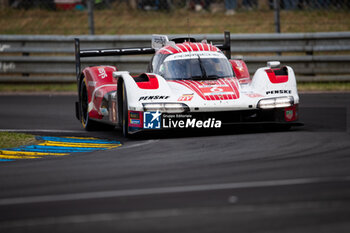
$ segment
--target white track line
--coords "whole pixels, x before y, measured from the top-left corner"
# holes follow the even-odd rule
[[[147,141],[139,143],[137,143],[130,145],[124,146],[119,148],[119,150],[122,149],[126,149],[138,147],[146,145],[160,141],[158,140],[147,140]]]
[[[350,175],[345,177],[331,177],[309,178],[292,179],[278,180],[256,181],[232,183],[216,184],[195,185],[187,186],[164,187],[158,188],[133,189],[127,190],[115,190],[94,192],[76,193],[68,194],[48,195],[38,196],[20,197],[0,199],[0,206],[23,204],[42,203],[46,202],[69,201],[73,201],[91,199],[113,198],[118,197],[139,196],[150,195],[169,194],[190,192],[224,190],[233,189],[249,188],[272,187],[294,185],[313,184],[331,182],[339,182],[350,181]]]

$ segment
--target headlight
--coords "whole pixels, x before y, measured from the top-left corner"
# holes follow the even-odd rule
[[[258,103],[258,108],[264,109],[281,108],[289,107],[293,105],[294,103],[294,98],[291,96],[287,97],[280,97],[265,99],[260,100]]]
[[[189,110],[189,108],[187,105],[180,103],[144,103],[143,105],[144,111],[159,111],[165,113],[182,113]]]

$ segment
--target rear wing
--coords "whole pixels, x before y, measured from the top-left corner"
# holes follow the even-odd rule
[[[99,49],[91,49],[81,50],[80,47],[80,40],[77,38],[75,38],[75,52],[76,74],[78,80],[81,72],[81,58],[84,57],[91,57],[110,56],[133,55],[137,55],[154,54],[156,51],[156,49],[151,47],[137,48],[121,48]],[[224,33],[224,43],[222,44],[214,45],[224,52],[224,53],[229,60],[231,57],[230,34],[230,32],[226,31]]]

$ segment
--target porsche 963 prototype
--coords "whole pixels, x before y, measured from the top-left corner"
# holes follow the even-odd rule
[[[159,35],[152,35],[152,48],[142,48],[80,49],[80,40],[75,38],[75,47],[77,83],[79,96],[76,105],[76,115],[86,130],[93,130],[100,127],[104,124],[122,128],[123,135],[127,136],[141,131],[177,128],[220,128],[230,124],[277,124],[286,128],[298,124],[298,109],[299,99],[294,71],[290,66],[283,66],[277,61],[268,61],[266,67],[258,68],[254,75],[250,76],[247,66],[243,60],[231,59],[230,33],[225,31],[223,44],[215,45],[206,41],[197,42],[192,38],[176,38],[170,41],[167,36]],[[134,77],[127,71],[119,71],[118,67],[105,65],[86,67],[81,71],[81,57],[134,55],[153,54],[146,72]]]

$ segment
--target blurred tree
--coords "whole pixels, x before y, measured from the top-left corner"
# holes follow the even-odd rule
[[[0,6],[1,8],[5,8],[9,6],[9,0],[0,0]]]
[[[128,1],[129,3],[130,8],[131,6],[131,9],[136,9],[137,7],[137,0],[130,0]]]

